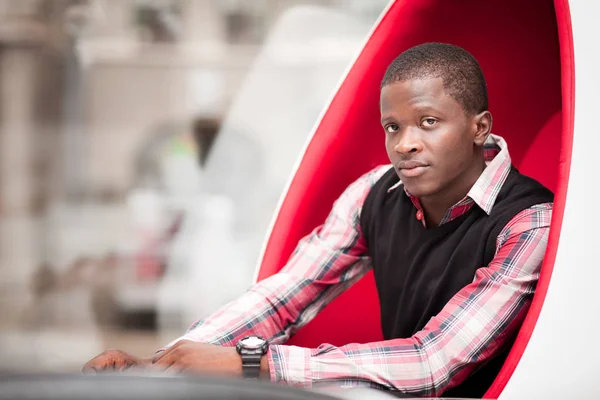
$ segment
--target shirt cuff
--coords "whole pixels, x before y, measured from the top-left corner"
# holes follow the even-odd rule
[[[310,365],[312,351],[303,347],[280,345],[271,345],[267,354],[270,372],[270,377],[273,382],[285,383],[289,385],[301,387],[311,387],[312,383],[312,375]]]

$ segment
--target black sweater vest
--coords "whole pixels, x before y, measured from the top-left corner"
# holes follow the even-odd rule
[[[372,262],[380,303],[382,331],[386,340],[410,337],[423,328],[429,320],[440,312],[445,305],[460,289],[473,282],[476,270],[489,264],[495,255],[497,236],[509,221],[520,212],[534,205],[553,201],[553,194],[538,182],[521,174],[513,167],[498,195],[490,216],[475,204],[466,214],[440,226],[425,228],[416,217],[416,209],[401,186],[388,193],[388,189],[398,182],[399,178],[392,167],[373,187],[364,202],[360,222]],[[482,367],[463,383],[444,394],[459,397],[481,397],[485,392],[499,371],[506,354],[504,353]]]

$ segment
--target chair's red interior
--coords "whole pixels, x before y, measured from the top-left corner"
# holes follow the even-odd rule
[[[376,28],[319,124],[283,203],[267,245],[259,274],[259,280],[271,275],[284,265],[299,239],[323,222],[333,202],[349,183],[374,166],[388,162],[384,148],[384,133],[379,124],[379,83],[388,64],[405,49],[424,42],[436,41],[456,44],[469,50],[480,62],[488,84],[490,109],[494,117],[493,132],[504,137],[508,143],[513,162],[522,172],[539,180],[552,190],[556,189],[561,141],[561,63],[554,2],[547,0],[524,1],[514,0],[462,1],[426,0],[420,1],[398,0],[390,8]],[[337,299],[292,338],[291,343],[314,348],[324,342],[340,345],[353,342],[367,342],[381,339],[378,301],[372,274],[368,275]]]

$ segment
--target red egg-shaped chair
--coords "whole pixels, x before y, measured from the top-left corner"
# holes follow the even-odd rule
[[[390,4],[377,23],[363,48],[316,127],[277,214],[260,263],[257,278],[261,280],[277,272],[283,267],[299,240],[324,221],[334,201],[351,182],[375,166],[388,163],[384,147],[384,136],[379,123],[379,84],[387,66],[401,52],[417,44],[434,41],[456,44],[470,51],[480,63],[488,84],[490,110],[494,117],[493,132],[505,138],[515,166],[523,173],[539,180],[556,193],[555,206],[548,248],[533,304],[503,368],[485,397],[496,399],[506,385],[528,342],[540,312],[551,276],[563,214],[573,131],[573,55],[568,1],[528,0],[468,0],[458,1],[436,0],[397,0]],[[337,345],[381,340],[379,305],[373,277],[371,273],[335,300],[290,340],[290,344],[313,347],[325,342]]]

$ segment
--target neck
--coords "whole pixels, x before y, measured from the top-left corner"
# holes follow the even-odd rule
[[[478,179],[485,168],[485,163],[482,156],[476,163],[464,173],[459,176],[455,181],[449,183],[446,189],[432,196],[424,196],[419,199],[423,208],[425,216],[425,220],[428,226],[438,226],[443,218],[447,210],[465,197]]]

